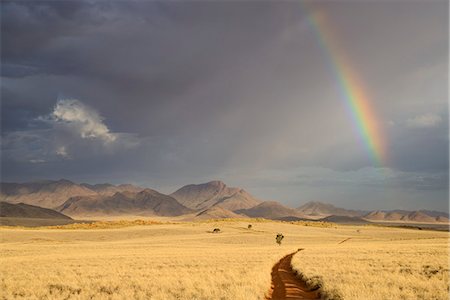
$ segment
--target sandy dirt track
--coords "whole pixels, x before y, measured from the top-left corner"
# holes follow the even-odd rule
[[[277,300],[288,299],[321,299],[317,290],[311,291],[307,286],[305,282],[297,277],[291,266],[291,262],[293,255],[302,250],[300,248],[298,251],[294,252],[283,257],[280,261],[276,263],[272,269],[272,285],[270,293],[269,299]]]

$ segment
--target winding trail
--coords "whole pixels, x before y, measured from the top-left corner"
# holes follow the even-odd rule
[[[291,262],[293,255],[302,250],[301,248],[297,251],[292,253],[285,256],[277,263],[273,266],[271,276],[272,274],[272,285],[270,294],[267,299],[277,300],[290,299],[320,299],[319,291],[315,290],[311,290],[307,287],[306,282],[297,277],[291,266]]]

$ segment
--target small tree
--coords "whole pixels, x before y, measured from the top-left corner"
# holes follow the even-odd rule
[[[252,229],[252,225],[250,223],[248,226],[248,229]]]
[[[220,231],[220,229],[218,228],[214,228],[213,233],[219,233]]]
[[[284,238],[283,234],[282,233],[278,233],[276,237],[276,244],[277,242],[280,246],[281,244],[281,243]]]

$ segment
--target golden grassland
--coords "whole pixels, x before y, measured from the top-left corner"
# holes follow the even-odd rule
[[[300,248],[306,248],[294,256],[293,265],[309,278],[311,283],[320,284],[324,292],[331,296],[342,296],[346,299],[399,299],[403,294],[406,298],[448,299],[448,233],[444,232],[365,226],[349,226],[303,222],[286,223],[257,220],[238,220],[183,223],[167,223],[147,221],[117,221],[32,229],[16,228],[0,228],[0,299],[173,299],[264,299],[270,286],[272,266],[283,256]],[[280,247],[275,242],[276,232],[283,232],[285,239]],[[388,290],[397,290],[393,297],[384,297]],[[221,234],[210,233],[215,228],[221,228]],[[253,229],[246,229],[249,222],[253,225]],[[346,238],[351,239],[341,244],[337,244]]]
[[[327,242],[310,246],[293,257],[292,265],[299,275],[304,278],[311,287],[320,287],[324,299],[449,299],[449,254],[448,233],[427,232],[423,233],[409,229],[363,227],[346,233],[348,240],[334,245]]]

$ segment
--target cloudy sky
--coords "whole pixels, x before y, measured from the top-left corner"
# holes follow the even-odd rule
[[[448,1],[317,1],[310,3],[295,1],[207,1],[177,2],[137,1],[2,1],[1,18],[1,169],[2,181],[22,181],[66,178],[78,182],[101,183],[135,183],[169,193],[182,185],[220,179],[231,185],[243,187],[261,199],[276,200],[295,207],[312,199],[351,208],[370,209],[448,209],[449,160],[448,99]],[[338,59],[342,56],[364,88],[378,124],[381,138],[386,147],[386,157],[380,164],[373,161],[352,119],[338,85],[333,56]],[[326,17],[328,27],[315,28],[311,21],[318,16]],[[333,41],[326,50],[317,33],[325,34]]]

